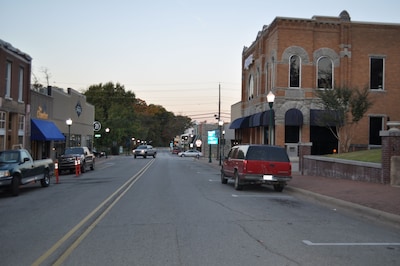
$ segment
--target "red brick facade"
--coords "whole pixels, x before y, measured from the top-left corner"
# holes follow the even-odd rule
[[[313,146],[320,145],[322,149],[313,151],[320,154],[335,146],[327,140],[324,144],[325,133],[314,124],[312,116],[322,107],[317,104],[316,91],[319,87],[319,78],[324,77],[322,70],[331,68],[331,83],[332,87],[347,87],[357,89],[369,88],[373,105],[358,125],[352,143],[354,147],[367,148],[373,146],[380,146],[380,140],[376,140],[380,130],[385,130],[387,121],[400,120],[400,24],[353,22],[347,12],[343,11],[338,17],[325,17],[315,16],[311,19],[277,17],[270,25],[264,26],[251,46],[244,48],[242,56],[242,94],[241,103],[242,119],[247,117],[251,122],[235,124],[235,137],[243,143],[267,143],[268,129],[269,125],[263,117],[269,109],[266,96],[270,90],[275,94],[274,111],[273,144],[282,146],[289,142],[294,143],[306,143],[313,142]],[[298,83],[291,77],[290,62],[296,58],[299,62]],[[379,85],[375,88],[372,80],[377,75]],[[373,70],[376,65],[380,66],[381,72]],[[324,59],[328,67],[322,68]],[[261,112],[261,122],[252,120],[259,118]],[[322,76],[317,72],[320,66]],[[290,117],[289,112],[298,115]]]
[[[21,145],[26,148],[29,148],[28,127],[30,119],[29,115],[30,93],[31,58],[30,56],[22,52],[8,43],[0,40],[0,150],[10,149],[15,145]]]

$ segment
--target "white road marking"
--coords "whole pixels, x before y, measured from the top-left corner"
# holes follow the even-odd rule
[[[400,246],[400,243],[393,243],[375,242],[357,243],[328,243],[330,242],[324,243],[314,243],[308,240],[303,240],[302,242],[307,245],[312,246]]]

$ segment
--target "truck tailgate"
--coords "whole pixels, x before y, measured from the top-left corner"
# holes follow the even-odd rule
[[[260,161],[256,160],[248,160],[246,164],[246,169],[248,174],[273,175],[282,176],[291,176],[291,163],[289,162]]]

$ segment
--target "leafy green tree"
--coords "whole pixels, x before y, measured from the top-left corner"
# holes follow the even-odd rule
[[[119,146],[127,148],[132,148],[131,137],[151,143],[155,146],[167,146],[174,136],[180,134],[192,125],[191,118],[183,116],[176,116],[172,113],[165,110],[162,106],[153,104],[147,105],[145,101],[137,98],[133,92],[125,90],[124,86],[110,82],[105,84],[91,85],[84,93],[88,102],[95,106],[95,119],[102,124],[103,130],[110,127],[110,134],[102,133],[102,138],[96,140],[95,146],[100,147],[114,148],[114,154]]]
[[[321,101],[322,108],[327,111],[318,122],[320,126],[324,126],[328,127],[337,139],[339,144],[339,152],[348,152],[354,135],[354,126],[362,119],[364,115],[373,104],[369,97],[369,89],[365,88],[361,90],[344,87],[342,88],[319,90],[318,89],[317,94]],[[335,124],[335,130],[332,130],[331,124]]]

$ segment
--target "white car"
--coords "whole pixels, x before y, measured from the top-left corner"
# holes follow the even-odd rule
[[[202,156],[202,153],[200,151],[194,150],[186,150],[188,151],[180,152],[179,151],[178,156],[183,157],[198,157]]]

